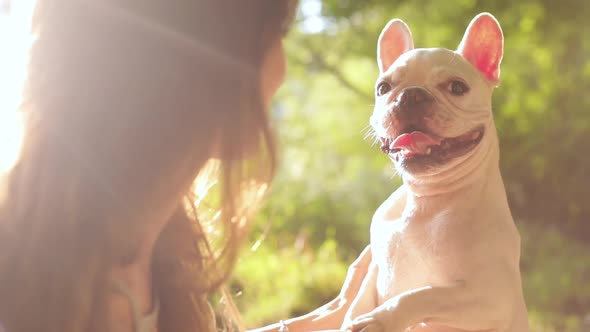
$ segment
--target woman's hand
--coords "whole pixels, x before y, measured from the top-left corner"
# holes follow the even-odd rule
[[[303,316],[286,320],[285,325],[289,332],[303,332],[329,330],[338,330],[341,326],[345,315],[356,296],[367,273],[371,260],[371,253],[370,246],[367,246],[355,261],[350,265],[344,282],[339,295],[336,298],[325,305]],[[265,332],[278,331],[281,326],[280,324],[273,324],[273,325],[250,331],[251,332]]]

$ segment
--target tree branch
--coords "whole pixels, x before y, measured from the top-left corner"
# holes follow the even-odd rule
[[[308,67],[311,66],[316,67],[320,70],[324,71],[330,74],[343,86],[361,98],[368,100],[373,100],[374,96],[367,93],[347,79],[343,73],[339,70],[337,66],[332,64],[328,63],[320,51],[315,50],[309,43],[297,42],[302,46],[308,50],[311,56],[309,62],[298,58],[296,61],[303,65]]]

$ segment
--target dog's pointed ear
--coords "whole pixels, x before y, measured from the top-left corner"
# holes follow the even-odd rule
[[[458,48],[457,52],[472,64],[489,80],[496,84],[499,83],[500,75],[500,65],[503,55],[503,48],[504,40],[502,31],[500,25],[494,16],[488,13],[481,13],[474,18],[469,25]]]
[[[379,68],[381,73],[385,72],[402,54],[414,48],[412,36],[409,28],[406,23],[399,19],[394,19],[389,21],[382,31],[379,37],[378,44],[377,57]]]

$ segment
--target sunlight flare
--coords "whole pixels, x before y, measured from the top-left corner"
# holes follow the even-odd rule
[[[19,110],[22,100],[23,87],[26,77],[29,49],[33,41],[30,29],[33,10],[35,4],[35,0],[20,0],[16,2],[11,2],[10,13],[0,14],[0,48],[1,52],[0,65],[0,202],[4,201],[7,190],[7,175],[18,161],[23,137],[22,119]]]

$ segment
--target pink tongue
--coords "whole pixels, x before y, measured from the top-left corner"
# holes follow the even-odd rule
[[[426,134],[422,132],[417,131],[410,133],[402,134],[395,139],[390,146],[390,149],[399,149],[406,150],[403,152],[409,152],[413,154],[427,154],[427,149],[431,146],[440,144],[441,140],[439,139],[435,139]]]

